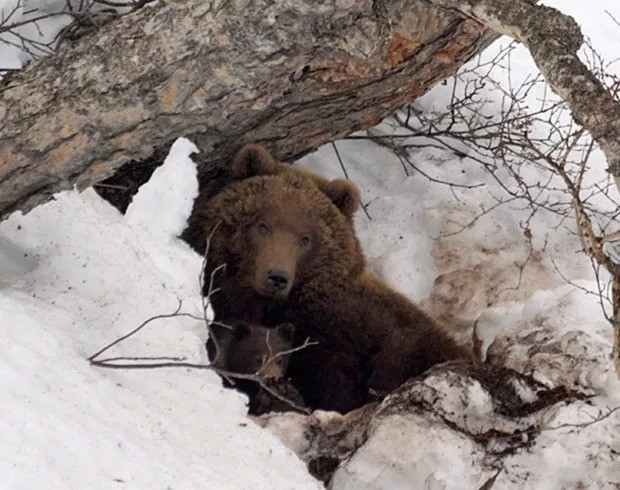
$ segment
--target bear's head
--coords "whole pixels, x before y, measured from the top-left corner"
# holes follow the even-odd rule
[[[353,226],[353,215],[361,206],[360,191],[354,183],[348,180],[342,179],[329,180],[321,175],[291,165],[276,161],[273,157],[265,148],[258,144],[247,144],[238,152],[228,168],[226,177],[214,179],[202,184],[200,194],[196,201],[187,226],[181,236],[194,250],[201,254],[205,252],[206,240],[204,218],[202,211],[206,204],[219,192],[226,187],[239,181],[258,176],[277,175],[296,175],[300,177],[304,177],[314,184],[340,211]]]
[[[352,181],[344,179],[329,180],[321,175],[290,165],[276,161],[270,153],[262,146],[254,143],[245,145],[242,149],[238,151],[231,165],[231,175],[233,179],[239,180],[260,175],[274,175],[290,173],[308,178],[335,204],[346,217],[352,220],[354,214],[361,207],[361,197],[359,189]]]
[[[306,176],[295,173],[284,172],[274,175],[258,175],[233,182],[209,200],[201,211],[202,222],[207,236],[211,236],[205,278],[217,267],[225,263],[225,270],[213,275],[233,280],[236,288],[251,289],[260,296],[281,299],[287,298],[296,287],[318,281],[335,279],[339,281],[361,273],[365,264],[363,253],[349,221],[338,204]],[[339,188],[341,184],[337,181],[334,188]]]
[[[289,323],[281,324],[273,328],[268,328],[258,325],[250,324],[242,321],[235,324],[230,332],[228,341],[222,347],[224,351],[221,355],[223,360],[223,367],[228,371],[239,374],[257,374],[262,379],[279,379],[283,377],[287,369],[290,357],[286,352],[293,348],[294,326]]]

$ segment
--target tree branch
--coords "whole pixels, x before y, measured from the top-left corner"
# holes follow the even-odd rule
[[[371,126],[429,90],[438,81],[450,75],[497,36],[477,23],[429,4],[424,0],[352,0],[348,2],[259,0],[250,3],[239,0],[214,1],[190,0],[183,2],[161,2],[150,8],[139,9],[108,24],[70,46],[0,81],[0,217],[18,209],[26,211],[64,189],[87,187],[113,174],[123,163],[145,161],[183,135],[191,138],[199,149],[199,176],[202,182],[215,170],[223,168],[241,145],[252,140],[267,145],[280,160],[293,159],[327,142]]]
[[[568,105],[575,121],[588,130],[599,144],[606,157],[609,170],[615,179],[616,185],[620,190],[620,103],[596,76],[580,61],[577,52],[584,42],[583,36],[575,20],[553,8],[535,3],[531,0],[430,0],[432,4],[459,12],[464,15],[477,21],[498,33],[509,36],[524,44],[530,52],[536,64],[550,86]]]

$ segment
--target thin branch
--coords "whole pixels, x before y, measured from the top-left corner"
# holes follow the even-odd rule
[[[334,150],[341,167],[342,170],[346,179],[350,179],[345,166],[335,143],[332,140],[331,144]]]
[[[203,261],[201,267],[201,271],[199,275],[199,286],[201,294],[202,311],[206,327],[207,327],[209,337],[213,343],[215,349],[215,353],[212,361],[214,365],[219,361],[220,353],[220,347],[219,342],[213,330],[211,322],[207,314],[208,304],[210,303],[212,295],[217,291],[214,287],[214,281],[217,273],[224,270],[226,264],[220,264],[211,272],[209,280],[209,287],[205,296],[204,291],[204,285],[205,277],[204,277],[208,264],[208,256],[212,240],[214,235],[221,223],[218,221],[209,234],[206,240],[205,249],[203,255]]]
[[[182,300],[179,300],[178,306],[174,312],[170,314],[165,314],[157,315],[146,320],[133,330],[110,343],[89,357],[88,356],[88,360],[93,363],[95,359],[108,350],[114,346],[122,342],[128,338],[134,335],[141,330],[150,323],[156,320],[178,316],[182,306]]]

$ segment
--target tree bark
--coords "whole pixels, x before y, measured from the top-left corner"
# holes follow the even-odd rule
[[[128,161],[144,161],[182,135],[190,137],[200,149],[199,172],[203,176],[209,167],[221,165],[246,141],[265,143],[281,159],[292,159],[328,141],[371,126],[400,107],[407,105],[447,76],[496,37],[477,22],[428,4],[425,0],[302,0],[223,0],[207,2],[192,0],[144,8],[105,26],[79,44],[33,64],[0,83],[0,217],[18,209],[26,211],[61,190],[73,187],[83,188],[102,180]]]

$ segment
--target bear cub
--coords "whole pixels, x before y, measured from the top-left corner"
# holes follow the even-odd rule
[[[214,326],[220,350],[215,367],[237,374],[256,374],[261,380],[274,379],[281,379],[286,372],[291,354],[282,354],[293,348],[294,326],[288,322],[271,328],[239,321],[230,328],[218,327]],[[207,349],[210,353],[214,348],[208,343]]]
[[[217,369],[237,374],[256,374],[261,381],[290,401],[299,405],[304,404],[300,396],[290,383],[283,379],[288,367],[291,353],[286,353],[293,348],[295,328],[291,323],[285,323],[272,328],[240,321],[228,328],[217,325],[211,325],[218,340],[219,353],[214,365]],[[249,396],[249,414],[258,415],[273,411],[283,411],[290,410],[294,407],[273,396],[254,381],[232,377],[237,389]],[[210,339],[206,344],[210,360],[215,358],[215,346]],[[224,385],[231,386],[225,378]]]

